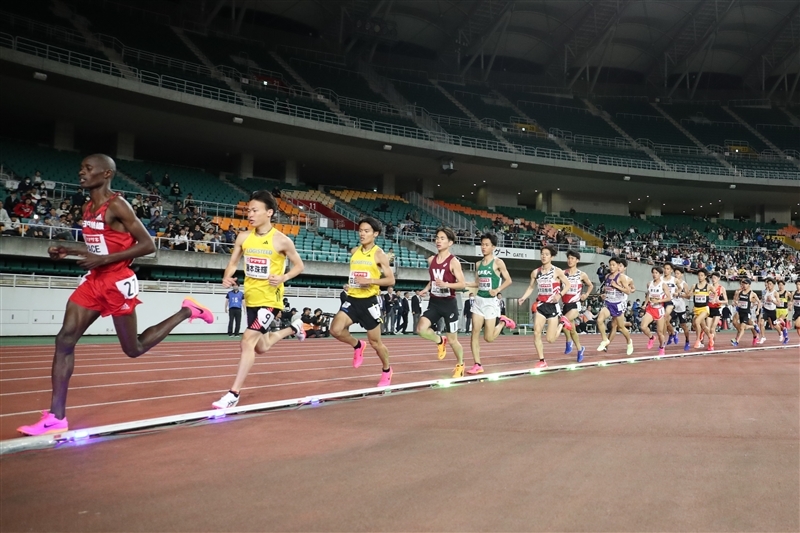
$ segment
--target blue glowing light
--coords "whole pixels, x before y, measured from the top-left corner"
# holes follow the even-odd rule
[[[89,435],[88,431],[80,431],[80,430],[75,432],[73,439],[74,440],[84,439],[89,437]]]

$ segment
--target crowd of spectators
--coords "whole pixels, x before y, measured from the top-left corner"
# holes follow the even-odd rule
[[[800,253],[779,240],[770,238],[759,229],[737,231],[709,225],[705,233],[687,226],[659,229],[646,234],[637,233],[634,228],[626,232],[610,231],[604,237],[604,252],[609,255],[624,257],[629,260],[651,264],[670,263],[683,266],[690,272],[704,270],[708,272],[719,271],[725,280],[732,281],[745,277],[752,280],[762,280],[768,277],[794,282],[800,272]],[[708,234],[720,235],[720,240],[737,242],[735,246],[726,246],[708,238]]]

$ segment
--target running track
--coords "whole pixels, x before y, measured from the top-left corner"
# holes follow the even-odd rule
[[[71,380],[67,411],[71,429],[205,410],[231,385],[238,364],[239,343],[234,340],[203,342],[164,342],[138,359],[127,359],[117,344],[82,344],[77,347],[75,371]],[[370,348],[366,348],[364,364],[358,369],[352,368],[352,350],[333,339],[310,339],[302,343],[289,339],[280,342],[266,355],[257,357],[242,394],[241,405],[370,387],[376,385],[380,371],[380,362]],[[38,420],[39,411],[49,407],[52,345],[3,347],[0,352],[0,439],[17,438],[16,427]],[[445,361],[437,361],[435,345],[412,335],[383,338],[390,351],[395,384],[450,377],[456,360],[450,347]],[[506,335],[489,345],[481,340],[482,360],[487,372],[530,368],[536,359],[532,336]],[[600,340],[600,335],[582,335],[581,340],[587,346],[586,361],[625,357],[624,339],[619,335],[606,353],[595,352]],[[551,345],[545,344],[545,355],[551,365],[574,361],[574,354],[564,356],[564,336]],[[635,355],[647,355],[646,337],[634,334]],[[720,349],[730,348],[731,333],[719,333],[716,346]],[[471,366],[468,336],[461,336],[467,368]],[[765,346],[779,346],[775,332],[769,332]],[[683,344],[668,347],[668,353],[683,352]],[[784,352],[789,357],[798,353],[793,350]],[[790,343],[797,344],[793,331]]]

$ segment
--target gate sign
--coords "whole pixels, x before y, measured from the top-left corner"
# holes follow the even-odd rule
[[[495,256],[504,259],[540,260],[536,250],[530,249],[511,248],[501,247],[497,247],[494,252]],[[475,256],[482,256],[480,246],[475,246],[476,249]]]

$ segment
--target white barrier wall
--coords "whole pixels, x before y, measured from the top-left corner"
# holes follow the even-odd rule
[[[66,304],[74,289],[21,288],[1,287],[0,292],[0,336],[53,336],[57,334],[63,321]],[[143,303],[137,307],[139,332],[165,319],[179,309],[185,295],[176,293],[152,292],[141,292],[138,297]],[[209,325],[199,319],[190,324],[186,321],[172,331],[176,334],[188,334],[227,333],[228,316],[225,312],[225,294],[202,294],[194,293],[193,297],[211,309],[215,317],[215,322]],[[334,298],[288,297],[290,305],[302,312],[303,307],[319,308],[326,313],[336,313],[340,306],[340,299]],[[100,318],[87,330],[86,335],[111,335],[116,333],[112,317]],[[350,327],[351,332],[364,332],[363,328],[355,324]],[[240,332],[246,328],[246,318],[244,311]],[[412,316],[409,312],[408,331],[411,331]],[[422,301],[421,305],[423,313],[427,307],[427,301]]]
[[[72,289],[16,288],[5,287],[0,290],[0,336],[51,336],[57,334],[62,323],[68,298],[73,291]],[[137,313],[140,332],[166,318],[178,310],[185,295],[173,293],[151,292],[141,292],[138,297],[143,303],[137,307]],[[175,329],[173,333],[227,333],[228,316],[225,312],[225,296],[221,294],[193,294],[192,296],[212,310],[216,321],[210,325],[197,319],[190,325],[187,320]],[[325,312],[335,313],[339,308],[340,302],[338,298],[316,298],[290,297],[290,305],[301,311],[303,307],[320,308]],[[87,335],[107,335],[116,333],[111,317],[99,318],[87,331]],[[246,317],[242,316],[241,332],[245,327]],[[356,326],[350,331],[360,331]]]

